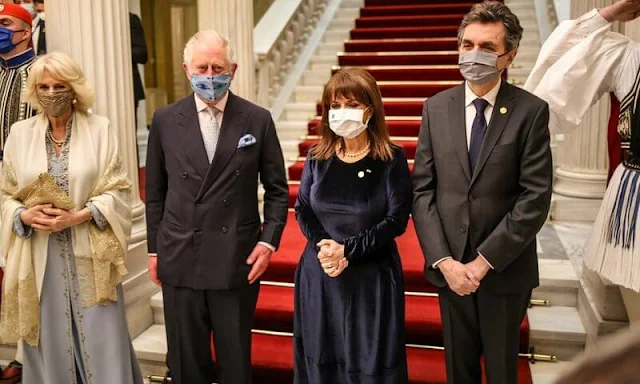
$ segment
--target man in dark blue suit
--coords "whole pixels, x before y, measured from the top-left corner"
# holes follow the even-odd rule
[[[273,251],[278,247],[287,216],[288,190],[283,158],[273,121],[269,112],[235,95],[228,90],[237,68],[229,41],[215,31],[202,31],[191,38],[184,51],[184,69],[195,93],[156,112],[150,130],[146,171],[146,205],[150,274],[155,283],[162,284],[168,345],[168,361],[174,384],[209,384],[214,381],[209,336],[212,330],[220,375],[216,382],[223,384],[242,384],[251,382],[251,327],[259,290],[259,279],[266,269]],[[258,178],[264,186],[264,221],[260,217],[258,207]]]

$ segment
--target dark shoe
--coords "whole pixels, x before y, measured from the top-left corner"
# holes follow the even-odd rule
[[[21,382],[22,372],[22,365],[14,360],[3,370],[0,379],[0,384],[13,384]]]

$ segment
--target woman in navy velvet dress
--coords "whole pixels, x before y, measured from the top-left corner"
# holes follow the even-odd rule
[[[295,384],[400,384],[408,382],[405,346],[404,315],[404,288],[401,262],[394,239],[405,231],[411,209],[412,185],[406,158],[402,150],[391,143],[386,125],[380,92],[373,77],[363,70],[349,69],[337,73],[326,85],[323,96],[323,113],[320,128],[321,142],[313,148],[306,161],[295,209],[297,221],[308,241],[296,272],[294,328]]]

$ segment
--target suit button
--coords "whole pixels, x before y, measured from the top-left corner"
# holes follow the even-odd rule
[[[468,200],[469,202],[473,202],[475,200],[475,196],[474,196],[471,194],[468,195]]]
[[[183,172],[185,173],[182,173],[182,178],[185,179],[188,177],[188,173],[187,172]]]
[[[227,233],[228,231],[228,227],[224,226],[225,227],[221,227],[223,228],[221,229],[223,233]]]
[[[194,229],[195,234],[199,235],[203,232],[198,228],[197,227],[195,228]]]
[[[466,233],[467,231],[467,227],[463,225],[460,229],[462,233]]]
[[[230,201],[227,199],[225,199],[223,203],[224,203],[224,206],[228,206],[230,205]]]
[[[240,176],[241,173],[239,169],[238,168],[235,172],[236,176]]]

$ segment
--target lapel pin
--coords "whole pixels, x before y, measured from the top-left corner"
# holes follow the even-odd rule
[[[500,113],[504,115],[505,114],[507,113],[507,108],[505,107],[501,107],[500,109]]]

